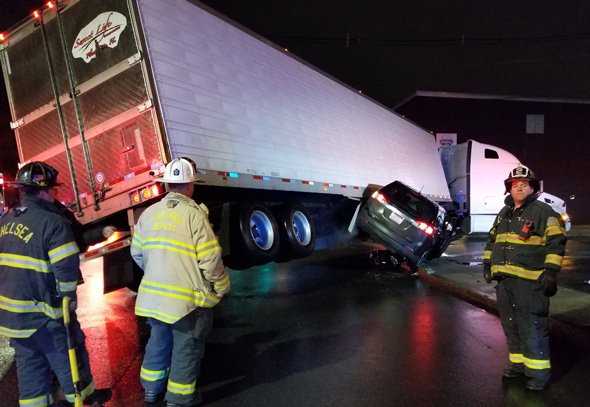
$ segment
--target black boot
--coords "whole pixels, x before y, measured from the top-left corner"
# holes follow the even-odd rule
[[[112,395],[112,392],[110,388],[106,388],[102,389],[95,389],[93,393],[84,400],[84,404],[87,405],[91,405],[95,403],[101,404],[101,405],[111,399]]]

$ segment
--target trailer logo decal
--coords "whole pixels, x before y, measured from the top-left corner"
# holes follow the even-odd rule
[[[72,51],[73,58],[81,58],[87,63],[96,57],[98,50],[108,48],[115,48],[118,44],[120,35],[127,26],[127,18],[122,14],[110,11],[102,13],[80,31],[75,39]]]

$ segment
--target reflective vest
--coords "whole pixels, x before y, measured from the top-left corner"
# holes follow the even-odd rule
[[[230,280],[221,259],[221,248],[208,220],[208,210],[205,205],[199,205],[191,199],[181,194],[170,192],[163,200],[151,206],[143,212],[135,226],[131,248],[131,254],[134,260],[144,272],[137,296],[135,311],[137,315],[154,318],[167,323],[174,323],[198,307],[214,307],[221,298],[216,294],[224,294],[230,291]]]
[[[20,338],[28,337],[50,320],[63,317],[61,306],[61,299],[63,295],[71,296],[75,301],[79,269],[79,252],[70,227],[55,211],[54,205],[31,196],[25,196],[22,201],[22,206],[11,210],[0,219],[0,334],[11,337]]]
[[[567,239],[566,233],[558,214],[548,205],[537,200],[534,194],[528,197],[520,208],[515,209],[512,197],[508,196],[505,201],[507,205],[499,213],[489,234],[484,253],[484,263],[491,265],[492,275],[500,275],[511,276],[536,281],[545,269],[556,271],[560,270],[565,250]]]

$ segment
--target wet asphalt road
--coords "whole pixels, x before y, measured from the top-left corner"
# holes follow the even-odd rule
[[[356,249],[319,252],[307,259],[231,272],[233,290],[216,310],[214,327],[209,338],[198,385],[208,406],[523,406],[588,405],[590,396],[587,379],[590,375],[590,355],[566,343],[553,343],[553,379],[551,387],[541,394],[524,390],[524,381],[504,382],[499,378],[506,361],[506,345],[497,317],[462,301],[431,288],[412,275],[368,266]],[[148,334],[145,324],[133,315],[134,293],[124,289],[103,296],[99,260],[84,266],[85,283],[80,289],[79,314],[86,336],[97,387],[113,387],[115,398],[105,406],[142,406],[143,395],[138,378],[143,346]],[[3,346],[0,355],[0,373],[5,370],[0,381],[1,406],[17,406],[16,379],[9,352]]]

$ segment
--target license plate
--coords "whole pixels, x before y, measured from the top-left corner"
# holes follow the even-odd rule
[[[389,214],[389,219],[392,220],[398,224],[401,224],[402,220],[403,220],[402,217],[393,212]]]

